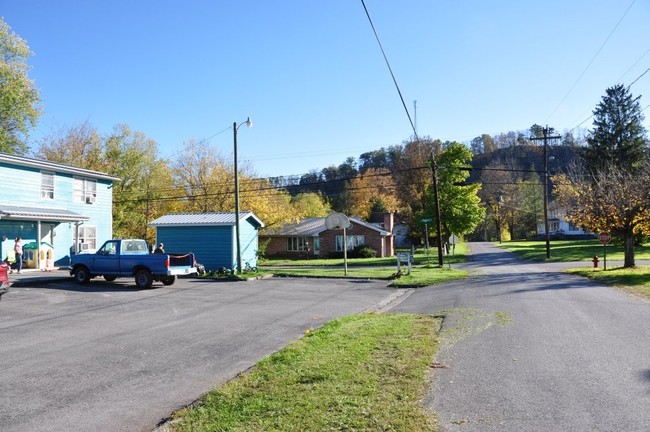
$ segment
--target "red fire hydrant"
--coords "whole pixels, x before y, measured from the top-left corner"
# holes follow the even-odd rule
[[[593,268],[598,268],[599,259],[597,255],[594,255],[594,256],[592,260],[593,264]]]

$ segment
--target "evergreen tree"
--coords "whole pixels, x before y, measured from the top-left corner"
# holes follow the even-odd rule
[[[625,86],[620,84],[607,89],[605,95],[594,111],[594,128],[587,139],[588,145],[585,156],[588,169],[593,172],[602,170],[611,163],[624,169],[634,170],[644,158],[647,150],[647,142],[645,136],[645,129],[642,124],[644,118],[642,114],[638,97],[634,98]]]

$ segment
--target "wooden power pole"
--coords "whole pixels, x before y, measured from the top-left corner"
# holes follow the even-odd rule
[[[544,173],[543,188],[544,186],[543,199],[544,222],[545,230],[546,252],[546,258],[551,259],[550,246],[550,238],[548,216],[548,181],[549,177],[548,164],[548,141],[551,139],[560,139],[562,136],[549,136],[550,129],[546,126],[542,131],[544,136],[540,137],[530,137],[531,141],[543,140],[544,149],[543,153],[544,163]]]

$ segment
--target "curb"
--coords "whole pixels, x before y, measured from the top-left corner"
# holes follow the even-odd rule
[[[415,290],[415,288],[410,288],[406,289],[401,289],[396,291],[376,304],[365,309],[359,313],[382,313],[387,311],[391,309],[396,306],[410,296]]]

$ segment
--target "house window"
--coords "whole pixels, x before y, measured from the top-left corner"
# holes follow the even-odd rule
[[[549,230],[552,232],[557,231],[560,229],[560,225],[559,221],[553,221],[549,222]]]
[[[580,227],[577,226],[570,223],[569,224],[569,231],[580,231]]]
[[[96,190],[97,182],[94,180],[79,178],[74,178],[73,185],[73,200],[76,202],[80,202],[88,204],[94,204],[96,200]]]
[[[54,199],[54,173],[50,172],[41,172],[41,198],[48,199]]]
[[[313,239],[313,243],[314,253],[318,253],[320,250],[320,238],[318,237],[314,237]]]
[[[96,226],[88,225],[79,225],[78,228],[78,236],[79,246],[78,250],[80,251],[92,249],[92,250],[96,249],[97,244],[96,233]]]
[[[307,237],[288,237],[287,240],[287,250],[292,252],[307,251],[308,249],[308,241]]]
[[[356,247],[365,245],[365,235],[348,235],[347,238],[347,250],[352,250]],[[343,236],[336,236],[336,251],[340,252],[343,251]]]

